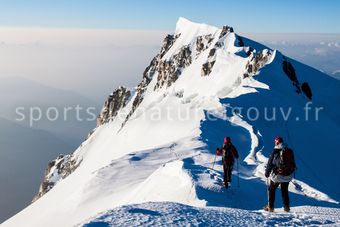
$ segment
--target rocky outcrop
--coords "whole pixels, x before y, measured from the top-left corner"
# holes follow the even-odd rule
[[[283,57],[282,68],[284,72],[290,80],[291,80],[293,85],[296,89],[296,93],[300,94],[301,92],[310,100],[312,100],[312,90],[307,82],[305,82],[300,85],[300,83],[296,72],[293,66],[288,60],[286,57]]]
[[[306,96],[309,100],[312,100],[312,91],[308,83],[306,82],[304,82],[303,84],[302,82],[301,89]]]
[[[180,71],[176,66],[173,61],[161,61],[158,66],[157,69],[158,74],[157,81],[156,86],[155,84],[154,90],[155,90],[164,86],[165,83],[167,87],[171,86],[172,83],[176,81],[180,73]]]
[[[178,77],[183,69],[191,64],[192,60],[191,54],[192,52],[190,48],[190,46],[183,46],[177,53],[172,56],[171,56],[169,60],[160,61],[156,68],[156,69],[158,73],[157,82],[154,88],[154,90],[161,88],[165,85],[167,86],[165,87],[170,87],[178,78]]]
[[[177,80],[183,69],[191,64],[192,60],[192,51],[189,46],[184,46],[176,53],[167,59],[161,59],[165,54],[171,47],[180,34],[178,34],[172,37],[169,34],[165,39],[162,47],[160,53],[155,57],[153,59],[150,64],[145,70],[143,74],[143,78],[137,87],[136,91],[136,95],[133,101],[132,108],[125,120],[121,127],[123,127],[127,121],[132,115],[138,107],[144,98],[144,94],[148,86],[156,72],[158,73],[156,86],[154,86],[154,90],[160,89],[164,86],[169,87]]]
[[[199,36],[196,38],[196,57],[202,52],[208,48],[213,40],[213,38],[211,34],[207,34],[209,35]]]
[[[74,157],[74,153],[70,155],[60,155],[54,160],[49,163],[44,173],[43,180],[39,188],[38,194],[33,198],[32,202],[36,201],[54,187],[56,183],[60,180],[65,178],[73,172],[79,165],[81,161],[80,161]],[[119,110],[126,106],[128,101],[131,96],[131,92],[127,88],[121,86],[112,93],[111,93],[105,102],[103,107],[97,119],[97,127],[112,120],[117,114]],[[87,138],[95,131],[92,130]]]
[[[132,115],[143,100],[144,98],[144,94],[156,71],[159,64],[161,58],[159,54],[153,58],[148,67],[144,70],[143,75],[142,81],[139,83],[136,89],[136,95],[133,101],[131,109],[122,125],[122,128],[128,120]],[[162,46],[162,50],[167,48],[163,48]]]
[[[244,47],[244,43],[242,37],[237,35],[236,34],[237,41],[237,45],[240,47]]]
[[[285,73],[292,82],[295,87],[296,87],[296,91],[297,93],[301,93],[301,90],[299,84],[298,78],[297,78],[295,70],[293,66],[290,62],[289,63],[285,57],[282,64],[282,65],[284,73]]]
[[[202,65],[201,76],[208,76],[210,74],[215,63],[215,61],[211,61],[213,62],[207,62]]]
[[[216,60],[215,61],[216,57],[216,48],[212,48],[209,53],[208,57],[207,62],[202,65],[201,74],[201,76],[208,76],[211,72]]]
[[[244,78],[251,76],[253,76],[265,65],[266,65],[269,60],[270,56],[272,55],[272,51],[268,50],[269,49],[265,49],[257,53],[252,52],[250,55],[250,59],[246,65],[246,71],[248,71],[244,74]]]
[[[226,26],[223,26],[222,30],[219,36],[219,40],[220,39],[226,35],[228,33],[234,32],[233,28],[229,26],[225,25]]]
[[[97,119],[97,126],[101,125],[108,122],[114,118],[117,114],[119,110],[126,106],[127,102],[129,99],[131,95],[131,91],[130,91],[126,88],[121,86],[111,93],[105,102],[103,107]]]
[[[180,34],[173,35],[169,34],[164,38],[162,47],[160,53],[160,58],[162,58],[165,54],[172,46],[173,44],[177,39],[180,35]]]
[[[39,188],[38,194],[33,198],[32,202],[35,202],[37,200],[53,188],[58,181],[65,178],[71,174],[79,165],[81,161],[82,160],[78,160],[73,156],[75,155],[59,155],[56,159],[50,162],[45,170],[43,180]]]
[[[296,91],[297,93],[301,93],[301,91],[298,79],[296,75],[295,69],[294,68],[292,64],[284,57],[284,59],[282,63],[282,68],[284,72],[287,76],[292,82],[295,87],[296,87]]]
[[[212,48],[209,53],[208,58],[209,59],[213,58],[214,57],[216,52],[216,48]]]

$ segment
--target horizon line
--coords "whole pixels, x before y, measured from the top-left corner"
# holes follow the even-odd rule
[[[108,27],[104,28],[92,27],[63,27],[45,26],[47,27],[41,26],[8,26],[4,25],[4,26],[0,25],[0,29],[17,29],[38,30],[57,30],[72,31],[70,30],[88,31],[92,30],[99,31],[127,31],[154,32],[168,32],[175,31],[175,27],[173,30],[165,29],[161,29],[133,28],[113,28]],[[297,35],[301,34],[318,35],[340,35],[340,31],[339,33],[335,32],[268,32],[242,31],[237,31],[237,28],[235,34],[290,34],[292,35],[297,34]],[[236,29],[233,26],[234,30]]]

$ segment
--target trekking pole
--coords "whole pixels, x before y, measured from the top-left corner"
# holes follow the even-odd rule
[[[216,159],[217,154],[215,152],[215,155],[213,163],[211,169],[213,170]]]
[[[266,180],[266,189],[267,193],[266,191],[267,195],[267,203],[269,207],[269,176]]]
[[[237,158],[237,167],[238,181],[238,189],[240,187],[239,176],[239,161]]]

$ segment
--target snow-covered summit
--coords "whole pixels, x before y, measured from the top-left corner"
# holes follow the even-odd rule
[[[337,138],[340,134],[339,81],[251,40],[237,35],[231,26],[220,28],[191,22],[181,17],[177,23],[175,33],[166,36],[160,51],[152,60],[143,73],[142,79],[133,92],[120,86],[108,97],[98,118],[98,125],[73,154],[58,159],[50,164],[44,180],[47,189],[39,192],[39,198],[28,207],[4,223],[3,226],[20,226],[24,224],[30,226],[75,226],[120,206],[149,202],[174,202],[199,207],[225,207],[252,210],[259,210],[266,201],[264,166],[272,149],[273,139],[276,135],[281,135],[296,154],[298,169],[297,176],[290,185],[292,206],[313,205],[339,208],[339,182],[338,178],[339,142]],[[240,187],[237,187],[237,171],[234,171],[233,186],[227,190],[222,187],[222,169],[220,161],[211,169],[215,151],[227,135],[232,137],[232,141],[239,151],[241,158],[238,164]],[[275,206],[281,206],[279,198]],[[316,113],[315,108],[324,108]],[[334,223],[334,216],[329,223]]]
[[[198,34],[196,35],[200,35],[206,33],[213,33],[219,30],[220,30],[220,28],[213,26],[205,24],[197,23],[191,21],[183,17],[180,17],[177,22],[176,25],[175,34],[189,34],[193,32],[197,32]],[[201,34],[198,33],[202,32],[201,33]]]

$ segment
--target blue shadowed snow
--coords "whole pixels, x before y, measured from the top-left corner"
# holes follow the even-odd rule
[[[131,213],[138,213],[146,215],[157,216],[162,215],[159,212],[150,210],[148,209],[132,208],[133,209],[129,209],[128,212]]]
[[[227,189],[223,188],[223,171],[215,165],[214,170],[208,170],[212,181],[217,181],[222,186],[222,190],[213,190],[197,184],[195,188],[198,198],[207,201],[208,206],[230,207],[251,210],[257,210],[262,208],[267,202],[267,187],[264,182],[257,178],[247,179],[248,175],[254,170],[252,165],[248,165],[244,162],[240,161],[249,153],[250,143],[241,143],[242,139],[250,140],[249,132],[247,137],[244,138],[244,131],[239,138],[236,136],[233,143],[239,150],[240,155],[241,155],[239,164],[240,171],[239,188],[237,182],[237,164],[235,161],[232,179],[232,186]],[[222,131],[228,132],[228,135],[237,135],[243,131],[243,128],[233,125],[232,125],[226,121],[215,120],[217,121],[203,121],[201,127],[205,129],[201,135],[201,139],[207,143],[208,147],[214,148],[218,141],[213,139],[214,135],[209,133],[207,133],[212,126],[218,132],[223,141]],[[321,202],[311,198],[301,195],[290,193],[291,206],[306,205],[330,206],[337,207],[338,205],[325,202]],[[194,163],[192,158],[183,159],[184,164],[184,168],[191,176],[195,182],[198,182],[201,175],[207,172],[207,168],[203,166]],[[277,188],[276,196],[275,207],[282,207],[282,201],[280,188]],[[221,157],[217,157],[217,163],[221,164]],[[236,133],[232,133],[234,129]],[[211,139],[207,139],[210,135]]]
[[[248,136],[249,134],[247,130],[239,126],[233,125],[228,121],[214,117],[205,113],[206,117],[212,118],[209,120],[205,120],[201,122],[201,140],[207,144],[207,148],[211,153],[215,153],[217,147],[220,148],[223,144],[224,137],[228,136],[231,137],[233,143],[237,149],[240,155],[241,159],[248,155],[250,150],[251,142]]]
[[[334,113],[327,111],[330,106],[326,101],[323,106],[326,110],[320,113],[319,120],[313,119],[315,113],[311,112],[307,120],[304,107],[308,101],[304,95],[296,93],[295,89],[282,70],[282,55],[278,52],[274,63],[261,69],[261,75],[255,78],[260,82],[270,85],[270,89],[256,88],[257,92],[245,94],[235,98],[226,98],[219,101],[226,106],[228,118],[233,115],[231,110],[234,106],[243,108],[239,116],[251,126],[259,144],[255,148],[255,152],[261,151],[261,153],[268,157],[272,151],[274,138],[278,135],[283,137],[285,141],[294,151],[298,169],[296,173],[296,178],[323,192],[338,201],[339,197],[339,183],[336,169],[339,154],[334,152],[340,146],[339,141],[332,141],[324,136],[330,133],[340,134],[338,127],[334,127],[330,118],[334,118]],[[251,179],[247,178],[253,172],[255,167],[244,162],[240,162],[240,188],[235,188],[237,177],[234,165],[233,180],[233,187],[217,193],[205,188],[195,185],[198,197],[207,201],[208,205],[233,207],[247,209],[260,209],[266,202],[266,187],[263,181],[255,177]],[[206,119],[210,117],[210,120],[201,121],[201,139],[207,146],[208,151],[214,154],[217,147],[222,146],[224,136],[230,136],[240,155],[242,160],[249,154],[252,141],[248,129],[232,124],[228,121],[216,118],[212,119],[206,112]],[[316,82],[314,77],[307,77],[319,72],[298,62],[288,59],[293,64],[300,82],[308,81],[312,88],[317,86],[312,85],[318,82],[330,88],[336,88],[339,83],[332,78],[325,77]],[[291,206],[303,205],[339,207],[339,204],[323,202],[301,195],[290,193]],[[204,167],[195,165],[193,161],[186,161],[184,167],[197,181]],[[310,106],[314,111],[318,106],[319,100],[323,100],[327,93],[313,89],[313,102]],[[215,169],[209,173],[223,183],[223,171]],[[281,206],[282,202],[280,189],[278,189],[275,206]],[[259,117],[254,120],[257,113],[250,108],[257,107]],[[284,119],[286,114],[290,114],[288,120]],[[278,72],[275,76],[269,72]],[[225,196],[225,201],[221,200],[221,196]],[[295,189],[301,190],[298,184]],[[220,156],[217,163],[221,164]],[[243,42],[250,42],[246,38]],[[234,202],[235,198],[242,198]],[[268,120],[273,117],[277,120]],[[331,154],[334,158],[330,159]],[[325,151],[330,153],[321,153]]]
[[[91,222],[82,226],[86,227],[109,227],[110,225],[109,223],[101,221],[93,221],[95,222]]]
[[[294,150],[298,169],[296,173],[296,177],[313,187],[327,194],[339,202],[340,196],[339,192],[340,182],[338,179],[338,173],[337,169],[339,157],[339,152],[335,152],[340,146],[339,140],[335,141],[330,137],[324,136],[330,133],[340,135],[339,128],[329,119],[334,118],[333,112],[328,112],[330,105],[327,103],[321,106],[326,110],[320,112],[319,119],[315,120],[315,108],[318,108],[318,100],[323,98],[319,96],[328,96],[325,92],[314,90],[314,100],[307,120],[304,107],[308,101],[304,95],[296,93],[294,86],[286,83],[287,77],[283,72],[281,63],[272,64],[262,69],[261,76],[255,77],[258,81],[271,85],[270,90],[257,88],[258,92],[244,95],[234,98],[221,100],[222,103],[228,104],[232,107],[243,107],[242,119],[248,122],[255,130],[260,132],[262,136],[258,137],[263,148],[262,153],[268,157],[273,149],[273,141],[276,135],[282,136],[287,144]],[[308,75],[312,75],[319,72],[311,68],[296,62],[289,59],[292,63],[301,82],[307,80],[313,89],[313,83],[319,83],[312,77],[308,78]],[[331,89],[334,81],[334,88],[338,83],[332,78],[325,76],[318,82]],[[250,111],[249,117],[246,112],[255,106],[259,111],[259,117],[256,121],[252,120],[255,115],[254,111]],[[267,121],[264,117],[272,118],[273,109],[276,109],[276,121]],[[291,107],[291,111],[289,119],[285,122],[281,110],[286,115]],[[282,74],[272,75],[273,70]],[[271,67],[279,67],[280,69],[271,69]],[[302,66],[305,71],[299,71]],[[235,135],[239,134],[237,129]],[[291,100],[297,100],[293,103]]]
[[[222,208],[211,207],[209,208],[202,208],[194,207],[177,203],[167,202],[152,202],[150,203],[144,203],[119,207],[100,215],[90,222],[82,226],[87,227],[116,226],[254,226],[258,225],[263,226],[271,226],[278,225],[282,226],[329,225],[335,225],[340,222],[337,218],[338,209],[322,208],[298,207],[294,213],[285,213],[277,212],[270,214],[265,212],[241,210],[242,209]],[[129,212],[132,210],[142,210],[155,211],[156,215],[152,213],[136,212]]]
[[[240,187],[238,187],[237,180],[237,176],[234,171],[232,179],[232,186],[227,189],[224,188],[223,183],[223,170],[207,170],[207,168],[203,166],[195,164],[191,157],[183,160],[184,164],[184,168],[191,176],[195,182],[200,182],[200,178],[203,174],[210,173],[211,181],[216,183],[218,187],[214,188],[215,189],[205,187],[204,185],[196,184],[195,187],[196,193],[199,199],[207,201],[207,205],[210,206],[228,207],[245,209],[249,209],[256,210],[261,208],[266,202],[266,187],[261,181],[256,179],[251,181],[240,178]],[[233,168],[236,169],[236,166]],[[213,169],[217,169],[216,167]]]

